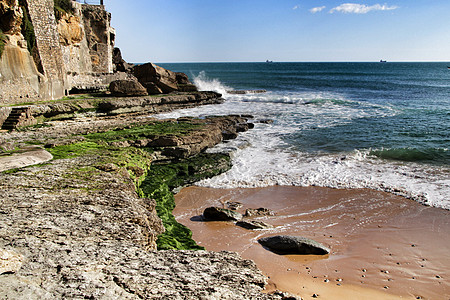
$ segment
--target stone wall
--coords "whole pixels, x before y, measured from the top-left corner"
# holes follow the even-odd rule
[[[36,42],[41,62],[47,82],[48,89],[44,98],[56,99],[64,96],[66,91],[69,87],[65,85],[66,79],[63,61],[63,57],[60,42],[59,34],[57,30],[57,25],[54,10],[54,0],[27,0],[28,10],[33,24],[36,38]]]
[[[12,109],[11,107],[1,107],[0,110],[0,129],[1,127],[4,122],[8,117]]]

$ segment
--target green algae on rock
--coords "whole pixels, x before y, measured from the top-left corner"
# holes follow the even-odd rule
[[[142,183],[140,189],[144,196],[155,199],[157,204],[156,208],[158,215],[163,222],[166,231],[158,236],[157,243],[159,250],[177,249],[182,250],[203,250],[204,248],[196,244],[192,237],[192,232],[185,226],[177,222],[173,216],[172,212],[175,207],[175,201],[172,190],[178,187],[193,183],[205,178],[209,178],[224,172],[228,170],[231,166],[230,157],[225,154],[211,153],[213,154],[202,153],[192,158],[179,162],[159,165],[155,164],[151,166],[146,178]]]

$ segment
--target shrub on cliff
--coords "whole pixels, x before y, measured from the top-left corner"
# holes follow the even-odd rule
[[[30,54],[32,54],[36,45],[36,39],[33,25],[30,19],[27,7],[28,7],[26,1],[24,0],[19,0],[19,5],[21,6],[23,13],[23,17],[21,27],[21,31],[24,38],[27,42],[27,47]]]
[[[1,29],[0,31],[0,59],[2,56],[2,54],[4,50],[4,47],[6,43],[6,37],[2,31]]]
[[[74,10],[72,3],[72,0],[54,0],[54,8],[55,16],[57,20],[60,20],[62,16],[62,14],[66,13],[69,14],[73,14]]]

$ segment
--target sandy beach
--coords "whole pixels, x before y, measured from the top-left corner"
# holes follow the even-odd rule
[[[344,190],[314,187],[289,187],[275,186],[265,188],[247,189],[216,189],[196,187],[186,188],[176,195],[176,206],[174,214],[179,222],[189,227],[193,232],[193,238],[208,250],[220,251],[225,250],[236,251],[245,258],[254,260],[258,266],[270,279],[267,291],[278,289],[299,295],[305,299],[313,298],[314,294],[323,299],[450,299],[450,256],[448,250],[450,246],[450,211],[424,206],[408,199],[387,193],[364,189]],[[202,222],[200,216],[207,206],[226,207],[226,202],[241,202],[243,207],[237,211],[244,212],[246,208],[268,208],[275,212],[276,216],[261,216],[252,218],[276,226],[272,229],[250,231],[227,222]],[[331,254],[324,257],[314,256],[277,255],[266,250],[256,241],[260,238],[279,234],[304,236],[315,240],[331,248]]]

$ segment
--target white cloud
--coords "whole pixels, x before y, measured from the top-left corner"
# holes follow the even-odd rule
[[[299,5],[296,5],[291,9],[296,10],[299,8]]]
[[[311,9],[310,10],[311,13],[314,13],[321,12],[324,8],[325,10],[326,6],[323,6],[319,7],[315,7]]]
[[[367,13],[371,11],[377,11],[394,10],[398,8],[398,6],[389,6],[385,4],[383,5],[377,4],[370,6],[364,4],[346,3],[345,3],[330,10],[330,13],[338,12],[343,13],[348,13],[363,14]]]

